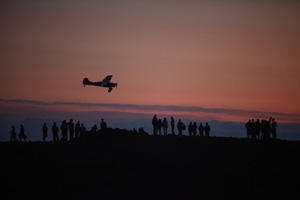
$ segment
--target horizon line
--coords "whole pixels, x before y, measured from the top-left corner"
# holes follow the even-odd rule
[[[56,101],[50,102],[33,100],[23,99],[6,99],[0,98],[0,102],[21,104],[38,105],[50,106],[53,105],[65,105],[83,107],[93,107],[91,106],[98,107],[107,108],[121,110],[146,111],[156,111],[177,112],[181,113],[185,112],[192,113],[209,113],[224,114],[234,116],[241,116],[251,118],[268,118],[273,116],[280,120],[289,120],[293,119],[293,121],[300,121],[300,113],[271,112],[267,111],[265,112],[254,110],[241,109],[227,108],[213,108],[197,106],[191,106],[169,105],[158,105],[152,104],[154,105],[148,104],[144,105],[138,104],[128,104],[106,103],[68,102],[69,101]],[[86,111],[87,112],[98,112],[96,111]],[[129,113],[135,113],[133,112],[126,112]],[[112,112],[117,112],[115,111],[109,111]],[[148,114],[146,113],[140,113],[143,114]],[[220,120],[215,119],[219,122]],[[85,111],[81,111],[84,113]]]

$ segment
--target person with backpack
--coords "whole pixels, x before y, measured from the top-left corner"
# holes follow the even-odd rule
[[[179,132],[179,136],[182,136],[182,131],[186,129],[185,125],[182,121],[181,123],[181,119],[180,118],[177,124],[178,132]]]

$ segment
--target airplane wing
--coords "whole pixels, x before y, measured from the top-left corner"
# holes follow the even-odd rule
[[[104,79],[102,82],[106,82],[104,83],[110,82],[110,81],[112,77],[112,75],[109,75],[105,78]]]

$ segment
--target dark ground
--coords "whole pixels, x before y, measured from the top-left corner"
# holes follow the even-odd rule
[[[246,139],[226,138],[202,138],[174,137],[170,136],[160,137],[147,136],[143,137],[100,137],[93,143],[45,143],[39,142],[17,143],[0,143],[1,167],[1,199],[133,199],[200,199],[204,197],[211,199],[222,199],[226,198],[243,199],[269,199],[282,196],[286,199],[300,199],[300,142],[284,141],[254,141]]]

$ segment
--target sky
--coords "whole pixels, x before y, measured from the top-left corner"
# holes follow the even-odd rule
[[[165,115],[183,116],[198,120],[213,120],[242,122],[252,118],[268,118],[272,116],[280,122],[289,122],[300,123],[300,7],[300,1],[285,0],[239,1],[229,0],[225,1],[163,0],[158,1],[118,0],[102,1],[52,0],[46,1],[30,0],[26,1],[11,0],[0,2],[0,119],[19,120],[29,117],[44,118],[54,117],[61,118],[64,113],[86,113],[80,117],[86,117],[87,112],[104,111],[107,118],[122,118],[147,116],[158,114],[161,118]],[[108,75],[113,75],[112,82],[117,82],[119,87],[108,94],[107,89],[90,86],[83,87],[82,80],[86,77],[93,81],[102,81]]]

